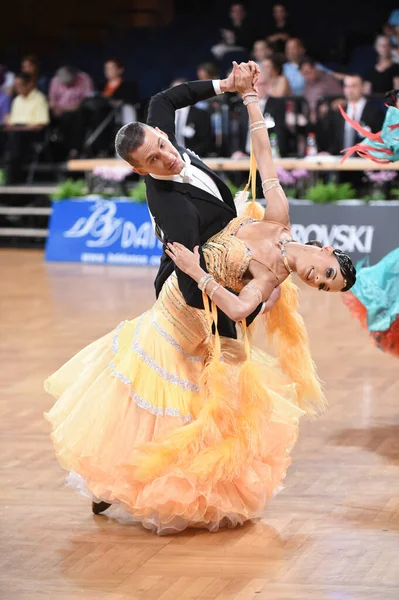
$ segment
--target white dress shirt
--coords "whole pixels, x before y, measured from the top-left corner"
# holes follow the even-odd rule
[[[360,122],[367,100],[363,97],[356,102],[348,102],[347,111],[347,115],[352,119],[356,121]],[[356,132],[349,123],[345,120],[344,131],[344,150],[353,146],[356,140]]]
[[[178,182],[179,183],[188,183],[197,187],[205,191],[223,201],[222,196],[214,180],[206,173],[191,163],[190,159],[187,153],[183,153],[183,158],[185,162],[185,165],[180,173],[176,175],[161,176],[152,174],[149,175],[155,179]]]

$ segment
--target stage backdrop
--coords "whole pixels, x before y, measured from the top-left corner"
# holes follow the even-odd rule
[[[146,205],[117,199],[113,200],[66,200],[54,203],[46,249],[46,259],[50,261],[67,261],[103,264],[155,266],[159,264],[162,248],[154,233],[154,229]],[[399,246],[399,206],[395,203],[381,203],[373,205],[335,204],[318,205],[294,202],[290,207],[293,237],[303,243],[315,238],[326,245],[331,245],[349,253],[355,261],[370,256],[370,263],[375,263],[391,250]]]

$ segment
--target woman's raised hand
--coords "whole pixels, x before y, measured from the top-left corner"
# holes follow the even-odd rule
[[[252,61],[249,61],[249,63],[241,63],[238,65],[234,60],[233,66],[235,82],[235,86],[238,92],[241,94],[257,91],[256,86],[259,76],[260,71],[258,65]]]

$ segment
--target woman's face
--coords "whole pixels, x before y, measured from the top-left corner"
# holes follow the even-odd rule
[[[384,36],[380,36],[377,40],[376,43],[375,48],[378,55],[382,58],[389,58],[391,57],[392,49],[391,42],[388,37]]]
[[[255,61],[260,62],[261,62],[269,57],[271,53],[271,49],[270,48],[265,40],[259,40],[254,43],[253,53]]]
[[[104,70],[106,79],[109,80],[117,79],[122,76],[123,70],[123,69],[116,64],[116,63],[112,61],[105,62],[105,66]]]
[[[338,261],[333,253],[334,249],[330,246],[326,246],[322,248],[311,246],[309,251],[303,257],[297,261],[297,273],[301,280],[310,286],[325,291],[332,291],[336,292],[341,291],[345,285]]]
[[[272,63],[270,59],[267,59],[262,62],[262,73],[265,80],[266,81],[268,81],[276,75],[275,70]]]

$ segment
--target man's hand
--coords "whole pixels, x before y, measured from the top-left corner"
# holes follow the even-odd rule
[[[236,62],[233,62],[233,68],[229,75],[228,75],[227,79],[221,80],[221,92],[234,92],[238,91],[237,87],[236,78],[236,74],[237,72],[235,67],[239,68]],[[254,61],[250,61],[247,63],[241,63],[241,65],[252,74],[252,88],[256,91],[256,87],[260,72],[259,66]]]
[[[233,70],[235,77],[236,90],[241,94],[244,94],[256,91],[256,84],[258,75],[258,71],[253,68],[252,64],[248,63],[242,63],[239,65],[235,62],[233,62]]]

